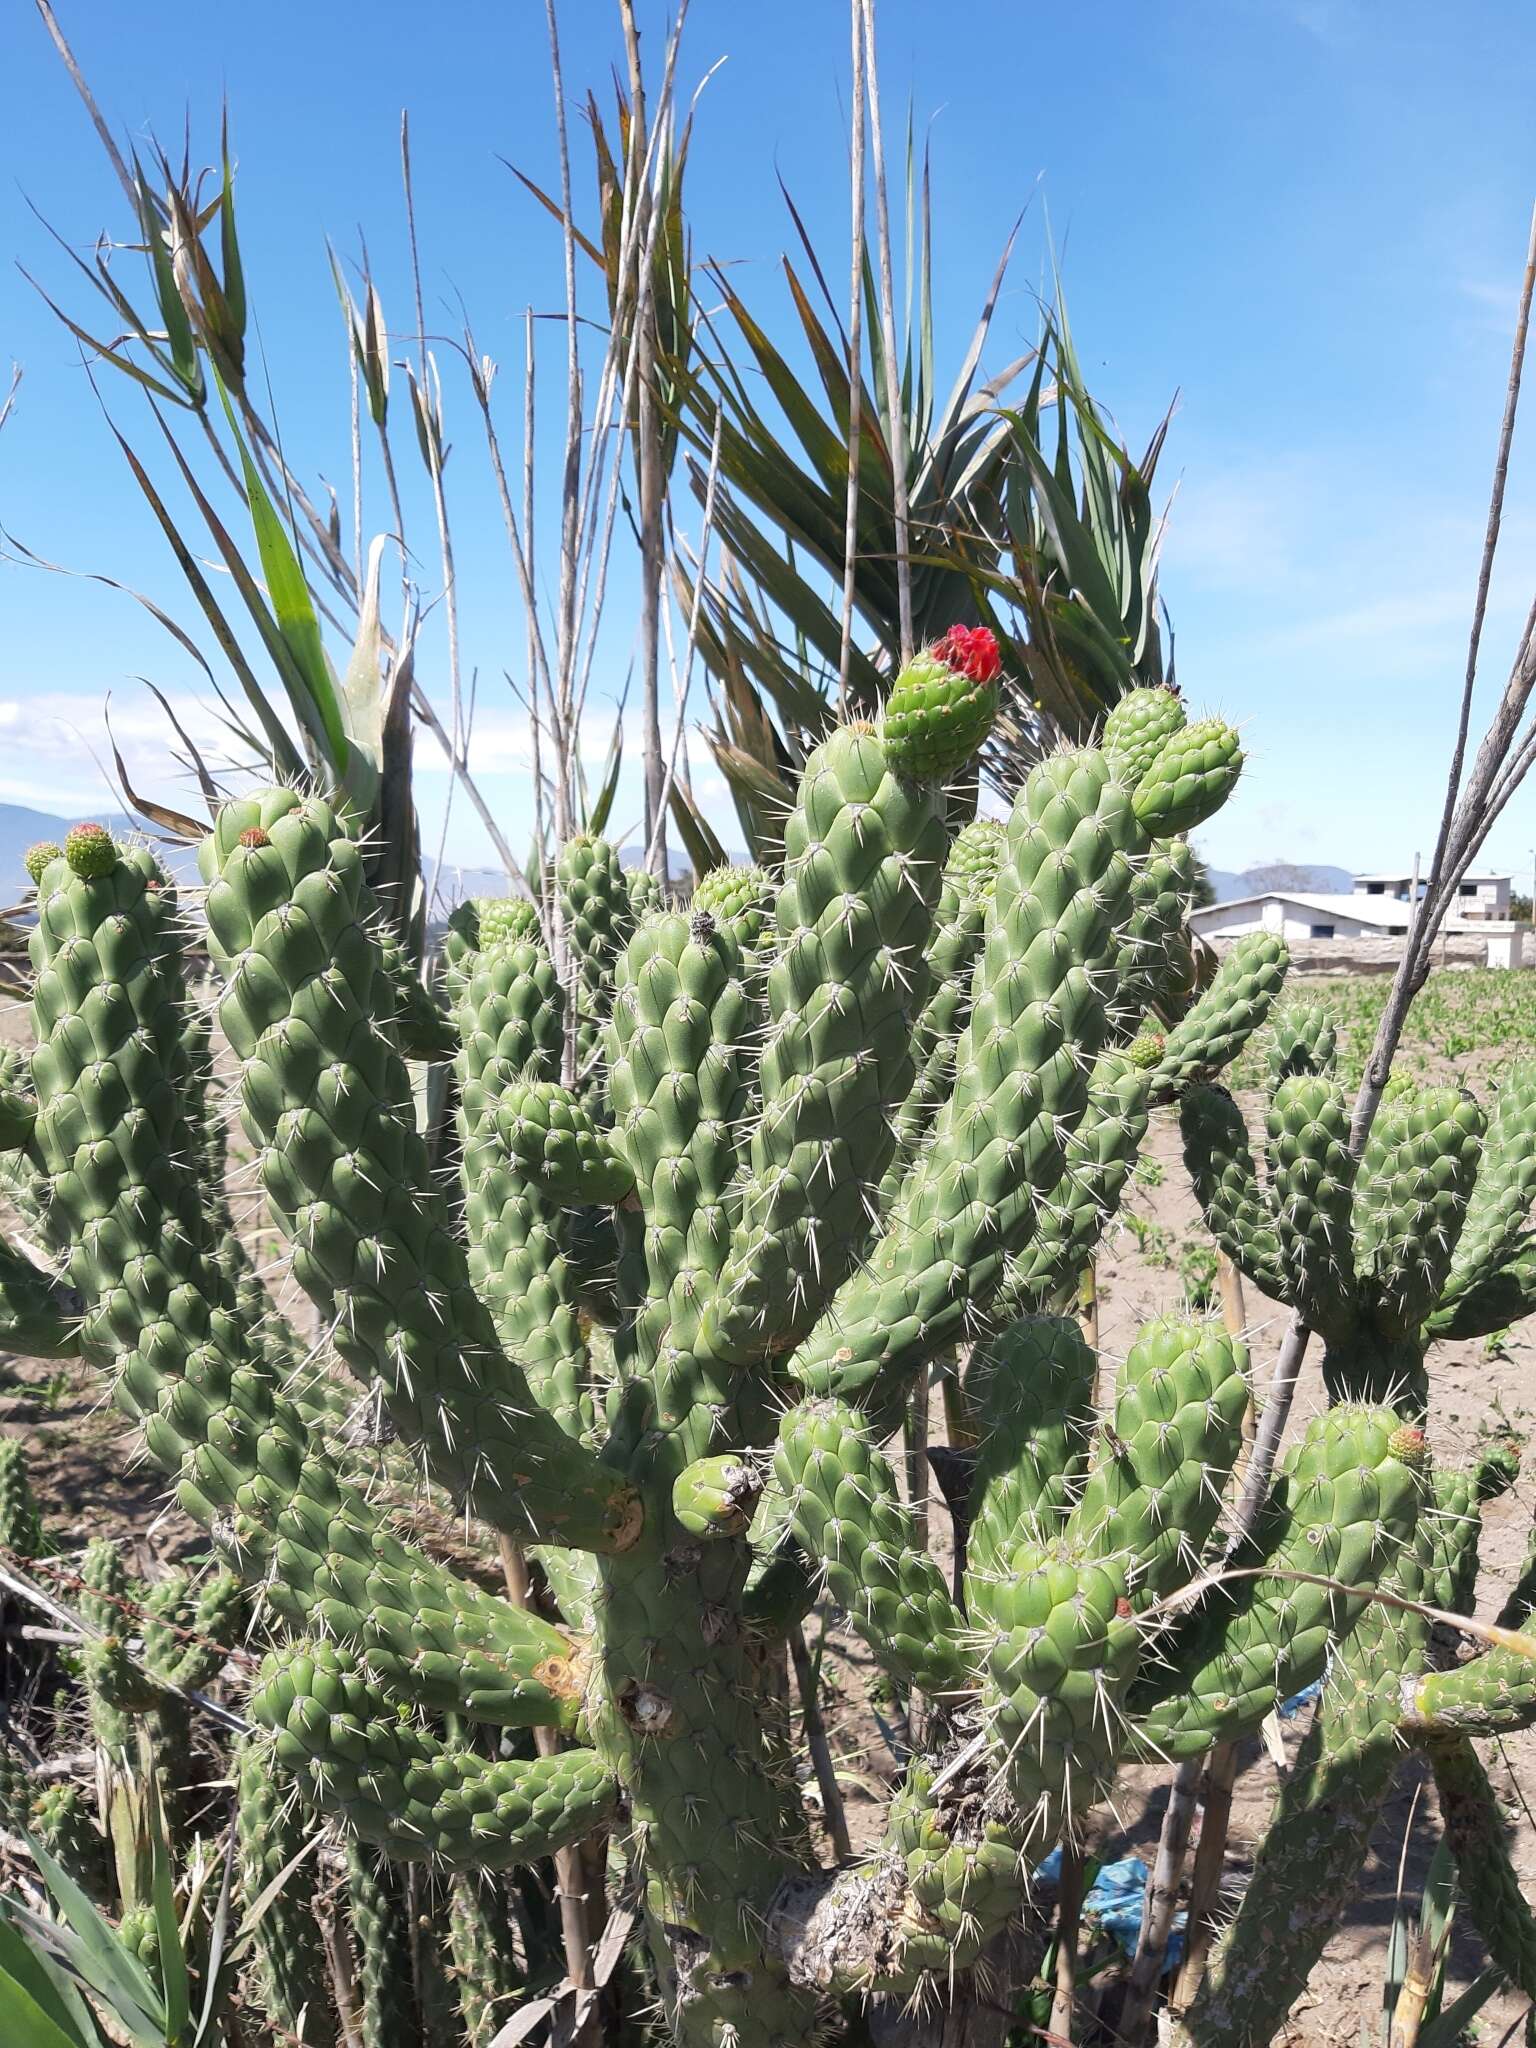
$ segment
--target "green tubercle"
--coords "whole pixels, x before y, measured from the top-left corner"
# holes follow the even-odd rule
[[[734,865],[714,869],[702,877],[695,888],[691,908],[707,914],[729,930],[745,956],[771,947],[775,937],[774,910],[776,886],[771,877],[757,865]]]

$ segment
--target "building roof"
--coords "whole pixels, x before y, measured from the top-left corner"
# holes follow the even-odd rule
[[[1408,907],[1389,899],[1377,907],[1375,899],[1364,899],[1350,894],[1330,894],[1296,891],[1276,887],[1207,906],[1195,911],[1196,916],[1208,916],[1216,912],[1276,900],[1324,915],[1349,918],[1359,922],[1400,922]]]
[[[1414,875],[1411,871],[1355,874],[1353,878],[1355,884],[1375,882],[1398,882],[1411,883]],[[1469,873],[1462,878],[1465,883],[1473,884],[1513,880],[1512,874],[1507,872],[1485,872],[1481,873]],[[1421,875],[1421,883],[1428,878]]]
[[[1325,920],[1343,920],[1379,927],[1388,932],[1393,925],[1405,926],[1408,906],[1393,899],[1377,899],[1348,894],[1324,894],[1273,888],[1198,908],[1191,913],[1192,920],[1207,919],[1218,913],[1276,900],[1313,913]],[[1474,921],[1448,917],[1441,923],[1442,932],[1470,932],[1486,934],[1491,927],[1487,920]]]

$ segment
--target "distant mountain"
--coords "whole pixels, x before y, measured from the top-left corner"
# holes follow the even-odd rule
[[[27,849],[39,841],[62,842],[71,825],[81,820],[0,802],[0,911],[19,903],[30,887],[23,860]],[[500,896],[508,890],[506,876],[500,868],[460,867],[446,862],[441,879],[441,894],[449,903],[474,895]],[[195,849],[153,839],[159,857],[183,885],[196,885],[199,880]],[[145,833],[143,821],[120,814],[98,811],[90,815],[115,835],[137,838]],[[684,884],[693,879],[685,858],[673,848],[670,863],[673,883]],[[627,870],[640,864],[644,852],[628,845],[620,853],[621,864]],[[733,862],[746,862],[746,853],[735,851],[728,855]],[[431,856],[423,863],[430,879]]]
[[[507,888],[506,876],[501,869],[460,867],[445,863],[440,886],[441,896],[451,902],[467,897],[486,895],[495,897],[504,894]],[[693,878],[691,868],[685,857],[675,846],[669,849],[670,881],[679,888],[691,885]],[[643,860],[643,848],[631,843],[621,847],[619,855],[621,867],[627,872],[639,867]],[[747,864],[749,857],[745,851],[727,849],[728,860],[734,864]]]
[[[1350,894],[1353,887],[1354,873],[1333,865],[1270,862],[1239,872],[1210,869],[1209,874],[1216,902],[1225,902],[1273,889],[1287,889],[1313,894]]]

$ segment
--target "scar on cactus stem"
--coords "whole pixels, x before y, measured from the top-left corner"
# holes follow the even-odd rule
[[[884,733],[887,755],[896,771],[917,780],[943,780],[965,766],[986,738],[997,716],[1001,662],[996,637],[985,627],[952,626],[936,643],[910,661],[897,677],[885,707]]]
[[[100,878],[110,873],[117,863],[117,849],[109,833],[98,823],[87,822],[76,825],[67,835],[64,846],[64,855],[73,872],[85,879]]]

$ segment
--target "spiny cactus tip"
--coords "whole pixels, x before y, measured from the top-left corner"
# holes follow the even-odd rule
[[[97,878],[109,874],[115,866],[118,858],[116,846],[107,830],[97,822],[83,822],[74,826],[66,836],[63,850],[64,856],[73,872],[84,878]]]
[[[40,885],[43,873],[52,862],[62,856],[63,848],[54,841],[38,841],[28,848],[24,856],[24,866],[34,886]]]

